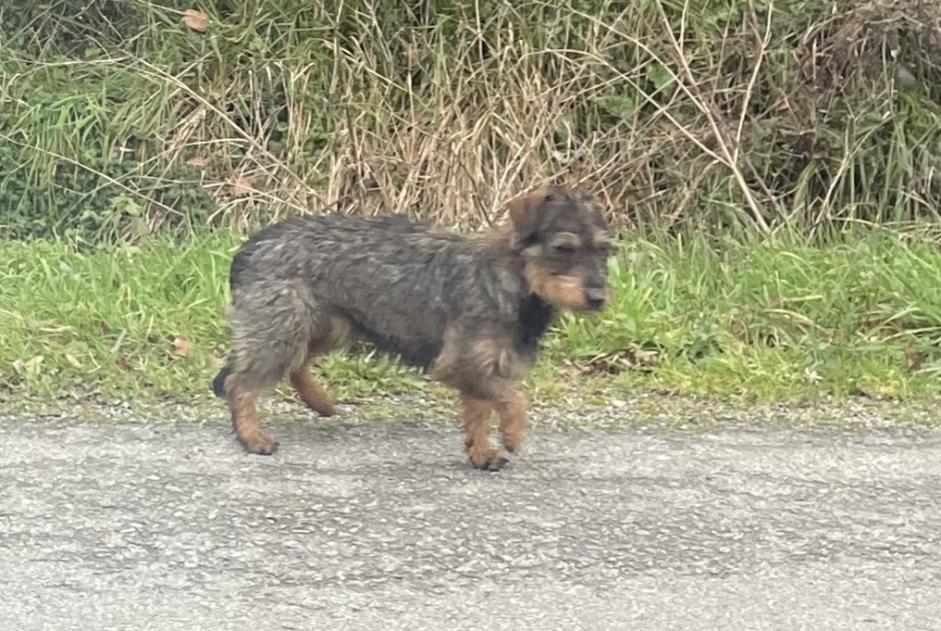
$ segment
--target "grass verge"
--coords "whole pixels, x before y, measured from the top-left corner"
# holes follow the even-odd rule
[[[538,396],[616,397],[618,393],[639,388],[716,397],[795,401],[830,396],[933,397],[941,367],[941,252],[934,244],[892,232],[845,233],[822,246],[791,236],[751,243],[630,236],[611,265],[614,300],[607,312],[595,317],[564,316],[545,344],[546,351],[529,381]],[[228,231],[213,231],[178,241],[155,239],[137,245],[81,246],[60,241],[0,242],[0,399],[95,397],[111,400],[209,397],[209,383],[226,351],[226,280],[229,260],[242,238]],[[424,387],[416,374],[385,358],[351,358],[331,354],[321,365],[332,390],[341,400]]]

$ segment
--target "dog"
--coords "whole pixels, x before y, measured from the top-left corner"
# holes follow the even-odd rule
[[[507,202],[509,222],[488,231],[465,235],[414,222],[401,215],[368,218],[332,215],[289,218],[264,228],[246,241],[233,258],[229,279],[231,294],[229,317],[232,340],[230,355],[213,382],[214,393],[227,401],[235,433],[243,448],[253,454],[272,454],[279,443],[256,423],[257,396],[287,378],[307,407],[325,417],[335,413],[332,400],[307,369],[313,358],[359,341],[397,357],[459,393],[468,462],[478,469],[496,471],[521,449],[527,427],[527,402],[518,385],[537,358],[540,341],[561,308],[579,312],[600,312],[610,300],[606,263],[611,251],[608,223],[590,200],[556,186],[524,194]],[[503,449],[490,443],[490,418],[495,413],[499,419]]]

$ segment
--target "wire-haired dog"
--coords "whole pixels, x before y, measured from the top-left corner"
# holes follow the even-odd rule
[[[236,436],[249,453],[272,454],[278,443],[256,423],[255,404],[259,393],[287,377],[307,406],[325,417],[333,413],[332,401],[307,370],[311,359],[354,340],[369,341],[377,350],[397,354],[405,363],[428,370],[435,379],[456,389],[460,395],[468,458],[476,468],[497,470],[507,462],[506,454],[489,443],[489,423],[494,411],[499,418],[503,445],[510,454],[520,450],[526,428],[526,401],[517,384],[535,359],[540,341],[558,308],[598,312],[608,300],[606,269],[609,247],[606,220],[588,201],[560,188],[533,192],[509,201],[509,224],[484,234],[461,235],[410,222],[401,215],[373,218],[330,216],[291,218],[263,229],[247,241],[233,259],[230,273],[232,349],[226,364],[212,383],[215,393],[227,399]]]

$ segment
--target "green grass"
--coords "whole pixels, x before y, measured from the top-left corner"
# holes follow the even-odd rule
[[[908,398],[933,396],[941,366],[941,252],[935,244],[885,232],[844,235],[823,246],[813,246],[796,236],[749,243],[630,237],[610,267],[615,296],[611,307],[598,317],[563,316],[529,384],[541,395],[617,396],[619,391],[642,388],[725,397],[790,400],[856,395]],[[226,351],[227,266],[241,238],[223,230],[174,241],[156,238],[137,245],[77,247],[61,241],[0,242],[0,398],[98,395],[107,399],[209,396],[209,383]],[[414,373],[385,358],[350,358],[333,354],[322,365],[332,390],[342,399],[407,390],[423,383]]]
[[[939,367],[938,343],[941,332],[941,254],[936,245],[883,232],[842,237],[822,247],[791,237],[764,243],[741,244],[730,242],[709,246],[704,239],[669,243],[638,240],[628,243],[622,257],[612,266],[616,291],[614,303],[601,320],[563,318],[564,335],[549,341],[551,351],[583,359],[617,352],[631,360],[639,369],[622,372],[616,380],[622,384],[645,384],[681,392],[723,396],[740,395],[768,399],[804,399],[827,395],[916,396],[934,394]]]

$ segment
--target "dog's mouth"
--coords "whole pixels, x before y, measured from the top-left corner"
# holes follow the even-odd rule
[[[596,312],[600,311],[605,307],[606,301],[602,299],[586,299],[586,311],[592,312]]]

